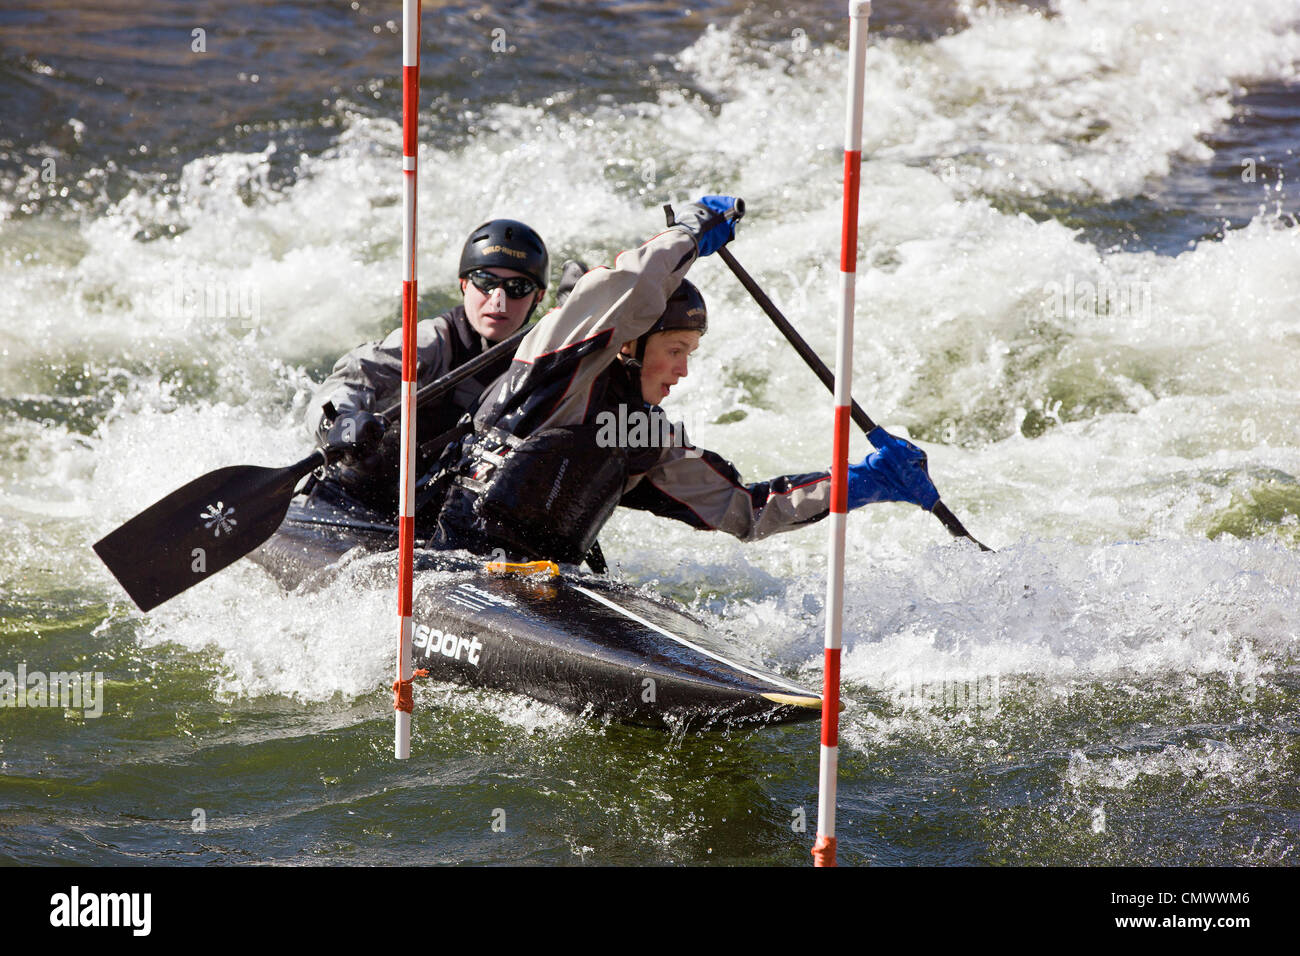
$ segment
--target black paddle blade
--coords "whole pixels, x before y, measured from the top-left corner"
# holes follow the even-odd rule
[[[277,469],[254,466],[234,466],[215,470],[181,487],[93,545],[95,551],[142,611],[150,610],[223,569],[265,542],[282,523],[298,481],[322,461],[319,452],[289,467]]]

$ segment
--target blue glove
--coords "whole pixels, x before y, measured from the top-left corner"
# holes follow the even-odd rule
[[[849,466],[848,493],[847,506],[850,510],[872,502],[893,501],[913,503],[928,511],[939,501],[940,496],[928,475],[926,453],[905,440],[895,437],[878,427],[867,436],[878,449],[860,463]]]
[[[725,196],[704,196],[695,202],[687,205],[675,213],[674,225],[684,226],[696,240],[700,257],[709,256],[735,237],[734,224],[744,213],[744,203],[741,199]]]

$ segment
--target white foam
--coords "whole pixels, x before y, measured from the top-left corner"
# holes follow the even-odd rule
[[[220,694],[246,698],[274,694],[309,701],[331,700],[338,693],[348,699],[373,693],[392,679],[397,627],[391,590],[340,587],[319,595],[285,594],[257,567],[239,563],[149,614],[141,633],[145,645],[168,642],[196,651],[207,649],[219,651],[222,669],[213,689]]]
[[[969,28],[923,43],[872,35],[868,54],[864,122],[864,157],[924,163],[963,192],[1074,195],[1113,199],[1138,193],[1152,178],[1166,175],[1174,158],[1208,159],[1209,151],[1201,139],[1231,114],[1231,99],[1247,81],[1294,79],[1300,48],[1294,4],[1286,0],[1260,0],[1227,6],[1210,0],[1189,0],[1175,5],[1157,0],[1061,0],[1049,12],[993,4],[963,7]],[[753,122],[725,137],[711,134],[714,125],[694,130],[704,142],[745,166],[746,179],[790,173],[785,184],[794,185],[798,167],[829,151],[832,163],[839,160],[844,51],[815,49],[801,55],[793,45],[756,51],[735,26],[714,28],[676,59],[698,84],[726,100],[719,117],[724,123],[739,113]],[[779,104],[794,102],[803,108],[786,112]]]
[[[1271,780],[1280,769],[1278,762],[1279,742],[1250,741],[1233,743],[1206,740],[1196,745],[1166,745],[1157,751],[1090,759],[1079,750],[1071,754],[1065,776],[1066,785],[1075,790],[1126,790],[1138,783],[1143,776],[1162,778],[1179,776],[1198,781],[1218,778],[1236,789]]]

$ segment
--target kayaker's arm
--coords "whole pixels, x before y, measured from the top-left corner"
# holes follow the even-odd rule
[[[829,513],[830,491],[829,473],[823,472],[782,476],[762,482],[744,485],[736,468],[716,453],[698,448],[668,447],[654,467],[635,479],[620,504],[679,520],[700,529],[724,531],[746,542],[755,540],[815,523]]]
[[[504,422],[517,435],[527,435],[543,428],[581,424],[589,412],[593,387],[616,358],[623,343],[638,337],[652,327],[697,255],[696,241],[686,229],[676,226],[639,247],[620,254],[613,269],[596,268],[581,277],[563,306],[547,314],[521,343],[509,372],[485,394],[474,421],[479,432]]]
[[[331,419],[359,411],[374,412],[395,401],[400,391],[402,367],[401,348],[401,331],[399,327],[382,341],[365,344],[341,357],[330,374],[314,392],[305,415],[305,426],[320,444],[325,441]],[[438,378],[450,370],[454,332],[447,314],[418,322],[416,331],[419,378],[421,382]],[[330,416],[325,407],[331,404],[337,414]]]
[[[690,447],[680,425],[674,425],[671,433],[676,444],[664,449],[659,461],[643,475],[632,480],[620,503],[686,522],[700,529],[724,531],[749,542],[812,523],[829,514],[831,487],[829,472],[782,476],[754,484],[743,484],[735,467],[712,451]],[[872,435],[880,447],[864,460],[849,467],[847,506],[849,511],[874,502],[907,502],[929,510],[939,498],[927,475],[925,454],[908,442],[882,432]]]
[[[740,198],[724,196],[704,196],[675,210],[667,205],[668,229],[639,247],[619,254],[612,270],[594,269],[577,281],[568,300],[541,321],[537,337],[522,344],[517,357],[527,362],[613,332],[604,348],[616,354],[621,345],[648,332],[662,314],[668,299],[677,289],[694,259],[711,255],[735,237],[735,223],[744,215],[744,202]]]
[[[615,355],[623,342],[635,339],[649,329],[663,312],[667,299],[678,286],[696,257],[696,242],[683,227],[674,227],[648,241],[640,247],[620,253],[613,268],[599,267],[588,272],[578,280],[562,306],[547,314],[521,345],[515,360],[531,363],[541,356],[589,339],[612,329],[610,353]]]
[[[521,344],[509,372],[485,393],[473,424],[480,434],[500,425],[520,439],[542,428],[574,425],[585,421],[599,376],[614,362],[622,346],[650,331],[696,258],[711,254],[734,237],[735,222],[743,213],[743,201],[732,197],[706,196],[675,211],[668,229],[639,247],[619,254],[612,269],[597,268],[580,277],[565,303],[545,316]]]

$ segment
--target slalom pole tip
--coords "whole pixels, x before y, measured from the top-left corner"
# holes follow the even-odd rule
[[[849,16],[852,18],[868,18],[871,13],[871,0],[849,0]]]
[[[815,867],[836,867],[836,837],[819,834],[811,851]]]

